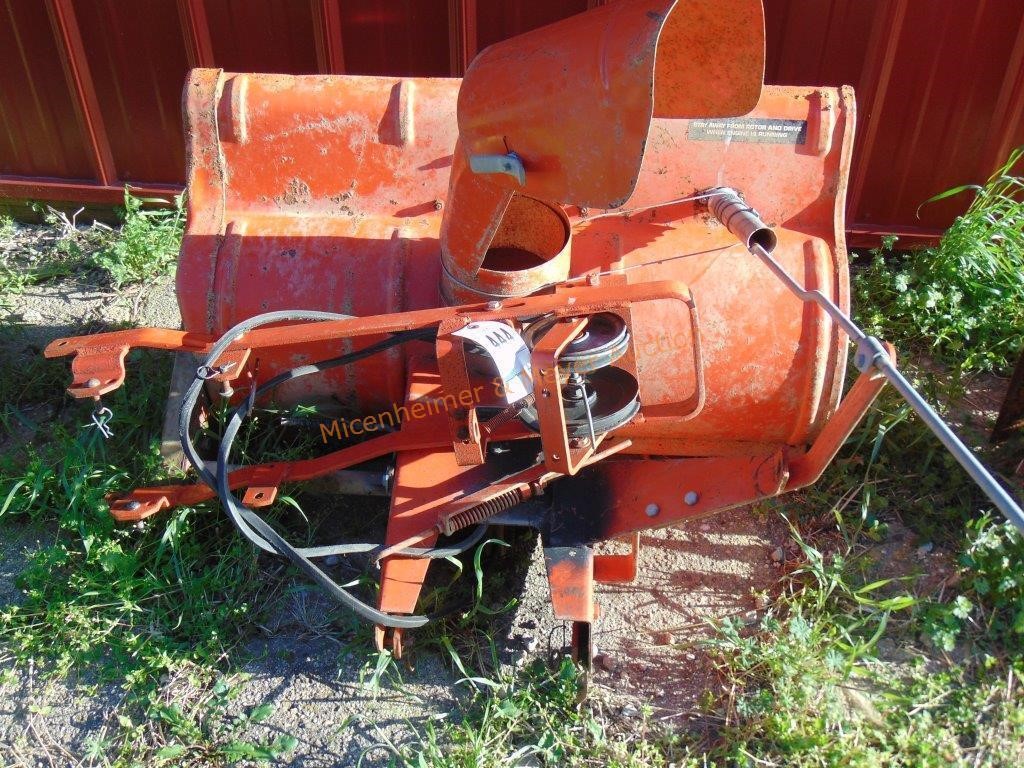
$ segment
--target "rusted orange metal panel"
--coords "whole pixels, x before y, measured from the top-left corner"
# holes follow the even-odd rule
[[[782,492],[803,458],[808,478],[831,453],[850,411],[837,409],[845,368],[847,341],[827,314],[812,312],[738,242],[730,217],[706,202],[723,184],[740,189],[772,225],[772,260],[846,312],[849,300],[844,208],[856,120],[852,89],[771,86],[763,89],[763,22],[759,0],[742,0],[722,14],[716,1],[629,0],[487,49],[462,79],[234,74],[217,69],[193,69],[184,92],[189,142],[189,215],[176,279],[185,330],[140,329],[51,342],[47,356],[73,355],[74,396],[97,397],[124,382],[126,352],[136,346],[201,350],[210,355],[196,380],[268,377],[402,331],[430,331],[436,358],[394,346],[371,361],[324,368],[320,377],[283,376],[275,400],[321,406],[323,414],[385,413],[433,391],[453,400],[446,428],[424,423],[390,432],[318,459],[231,471],[220,461],[218,490],[241,484],[252,507],[271,500],[286,472],[306,477],[385,452],[398,454],[381,581],[378,644],[400,652],[402,615],[413,613],[428,564],[404,548],[508,512],[555,480],[581,479],[555,487],[548,511],[526,521],[542,535],[555,615],[573,621],[578,651],[589,657],[587,627],[599,614],[592,595],[595,578],[625,580],[635,572],[635,559],[595,560],[591,544],[691,517]],[[493,325],[510,340],[518,330],[533,371],[533,391],[491,451],[488,425],[513,405],[482,385],[487,402],[460,397],[495,375],[472,349],[493,339],[459,340],[456,334]],[[212,352],[211,344],[242,318],[299,305],[341,315],[319,322],[231,331]],[[198,493],[186,487],[151,489],[112,502],[115,515],[148,514]],[[445,297],[463,291],[479,293],[470,303],[452,306]],[[572,363],[578,342],[595,354]],[[586,420],[572,415],[570,401],[585,405]],[[728,62],[727,42],[745,39]],[[506,172],[513,160],[520,165],[513,184]]]
[[[764,86],[764,24],[761,0],[621,0],[482,50],[459,79],[229,73],[217,68],[192,69],[185,90],[189,169],[189,216],[179,261],[177,292],[185,329],[139,329],[53,340],[44,353],[72,357],[72,396],[96,399],[124,383],[126,354],[133,346],[204,352],[179,419],[187,426],[207,385],[240,403],[219,449],[214,478],[184,428],[183,449],[244,536],[261,549],[286,557],[331,595],[377,625],[377,646],[401,653],[402,633],[429,620],[414,613],[429,558],[450,556],[454,550],[410,548],[479,525],[500,524],[535,528],[543,544],[555,616],[573,622],[574,658],[590,662],[595,579],[623,581],[636,573],[637,533],[783,493],[816,481],[888,378],[927,417],[882,344],[850,323],[845,209],[857,119],[852,87]],[[353,548],[295,548],[250,508],[270,504],[284,480],[314,477],[386,454],[397,454],[386,544],[357,546],[383,564],[378,610],[345,592],[313,560]],[[362,442],[317,458],[234,469],[227,463],[240,418],[272,391],[275,404],[305,404],[332,421],[331,435]],[[108,498],[118,519],[132,519],[201,495],[195,485]],[[70,74],[88,81],[67,0],[51,0],[71,50]],[[460,45],[448,64],[462,68],[477,41],[472,10],[459,6]],[[869,101],[885,106],[896,68],[891,45],[877,67],[879,87]],[[901,29],[913,9],[897,1],[871,34]],[[840,404],[850,340],[856,341],[860,378]],[[632,555],[595,559],[594,544],[631,537]],[[336,8],[311,2],[308,15],[324,33]],[[321,40],[317,66],[337,66],[337,53]],[[430,422],[415,415],[424,402],[445,402]],[[480,542],[487,528],[477,526],[460,548]],[[884,141],[878,124],[865,132],[867,144]],[[230,488],[244,488],[242,507]]]
[[[457,80],[357,78],[329,82],[317,77],[238,75],[198,69],[188,88],[193,163],[189,220],[178,271],[179,298],[186,330],[217,333],[250,316],[295,305],[365,316],[436,306],[441,279],[437,239],[448,198],[448,175],[456,140],[455,109]],[[685,307],[636,307],[631,312],[644,335],[638,339],[638,374],[652,426],[631,428],[630,438],[662,440],[658,452],[700,451],[703,439],[736,446],[751,442],[799,442],[818,432],[838,396],[843,366],[836,350],[836,329],[821,317],[787,314],[766,333],[762,317],[751,318],[736,331],[738,319],[749,316],[749,293],[786,305],[792,300],[784,286],[767,281],[757,264],[744,258],[730,233],[687,215],[694,202],[668,209],[684,220],[667,227],[652,213],[638,215],[625,227],[620,219],[569,207],[573,239],[572,278],[612,269],[627,269],[630,282],[663,277],[684,282],[703,298],[701,324],[704,375],[708,392],[739,392],[739,379],[757,381],[757,397],[710,397],[699,417],[679,422],[683,405],[692,403],[699,382],[684,370],[669,380],[657,373],[693,353]],[[767,87],[752,114],[807,124],[803,145],[714,141],[690,120],[654,118],[636,187],[626,207],[649,206],[728,181],[757,201],[766,220],[780,224],[778,254],[787,266],[847,305],[846,252],[836,234],[845,228],[834,197],[845,188],[853,127],[852,94],[831,90]],[[402,401],[402,382],[384,366],[366,361],[343,371],[287,385],[280,396],[299,398],[335,397],[370,408]],[[263,355],[262,371],[288,369],[299,362],[289,353]],[[799,347],[799,361],[786,370],[773,363],[786,343]],[[305,360],[328,355],[334,348],[317,342],[302,352]],[[693,251],[697,242],[702,252],[655,268],[645,263]],[[687,167],[685,180],[665,170]],[[747,370],[734,369],[736,358],[747,360]],[[357,274],[374,274],[374,280],[349,279]],[[806,398],[779,394],[800,391]]]

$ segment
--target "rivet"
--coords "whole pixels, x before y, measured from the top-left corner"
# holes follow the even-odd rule
[[[136,500],[132,500],[126,504],[126,509],[130,511],[135,511],[141,507],[141,502]]]
[[[696,504],[700,498],[699,494],[695,491],[690,490],[684,496],[684,501],[688,506],[692,506]]]
[[[656,517],[660,512],[660,508],[656,503],[651,503],[646,506],[645,510],[645,514],[649,517]]]
[[[88,388],[96,387],[100,385],[100,380],[97,378],[90,378],[85,384]]]
[[[501,309],[503,303],[499,301],[488,301],[487,304],[487,309],[493,311]]]

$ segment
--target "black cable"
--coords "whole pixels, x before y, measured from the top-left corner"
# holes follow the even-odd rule
[[[361,350],[317,363],[298,367],[278,375],[257,388],[253,388],[245,401],[236,408],[224,432],[218,456],[216,477],[206,467],[192,441],[189,428],[194,410],[206,379],[199,373],[204,370],[210,371],[225,349],[242,335],[263,325],[289,320],[319,321],[349,319],[349,316],[323,312],[285,311],[262,314],[239,323],[228,331],[215,343],[184,397],[179,415],[179,435],[183,450],[205,483],[216,491],[230,519],[245,537],[261,549],[287,558],[329,594],[361,616],[379,625],[398,628],[416,628],[428,622],[428,616],[394,616],[380,611],[348,593],[308,558],[379,551],[384,547],[371,544],[351,544],[329,547],[295,548],[254,512],[241,504],[228,487],[228,456],[240,426],[253,407],[256,397],[292,379],[349,364],[410,341],[430,339],[436,335],[436,329],[421,329],[399,333]],[[471,536],[448,548],[415,548],[402,553],[411,556],[438,558],[457,555],[475,545],[484,535],[487,526],[481,526]]]
[[[303,366],[281,373],[258,387],[235,410],[225,427],[221,440],[217,465],[218,475],[215,490],[219,488],[221,470],[229,465],[230,451],[242,424],[251,412],[256,398],[290,380],[314,373],[319,373],[349,364],[373,355],[392,347],[415,340],[432,340],[436,334],[432,329],[425,331],[413,331],[396,334],[389,339],[367,348],[335,358]],[[366,554],[377,555],[386,548],[382,545],[357,543],[305,548],[298,550],[307,557],[325,557],[335,555]],[[458,555],[470,547],[471,536],[454,545],[444,548],[433,547],[427,548],[410,547],[401,551],[404,556],[436,559]],[[258,542],[259,537],[249,533],[247,537],[263,549],[272,553],[277,551]],[[478,539],[482,537],[484,531],[480,531]],[[232,497],[237,505],[237,497]]]

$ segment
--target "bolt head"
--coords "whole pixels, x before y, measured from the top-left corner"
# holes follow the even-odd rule
[[[96,387],[100,385],[100,380],[97,378],[91,378],[86,381],[85,386],[91,388]]]
[[[645,514],[649,517],[656,517],[660,512],[660,508],[656,503],[651,503],[646,506],[645,510]]]
[[[498,310],[502,308],[502,302],[494,300],[487,302],[487,309],[493,311]]]
[[[684,501],[688,506],[692,506],[696,504],[700,497],[699,493],[691,490],[687,492],[684,496]]]
[[[141,506],[141,502],[136,500],[132,500],[126,504],[126,510],[133,511],[138,510]]]

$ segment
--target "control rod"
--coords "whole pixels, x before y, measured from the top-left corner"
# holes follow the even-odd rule
[[[964,469],[1008,520],[1024,534],[1024,511],[897,368],[879,340],[867,334],[830,299],[818,290],[807,290],[784,269],[771,255],[777,242],[775,234],[761,219],[758,213],[741,199],[736,191],[728,188],[717,188],[709,199],[709,210],[733,234],[793,293],[803,301],[816,303],[839,325],[856,345],[855,365],[862,373],[873,368],[879,371],[913,409]]]

